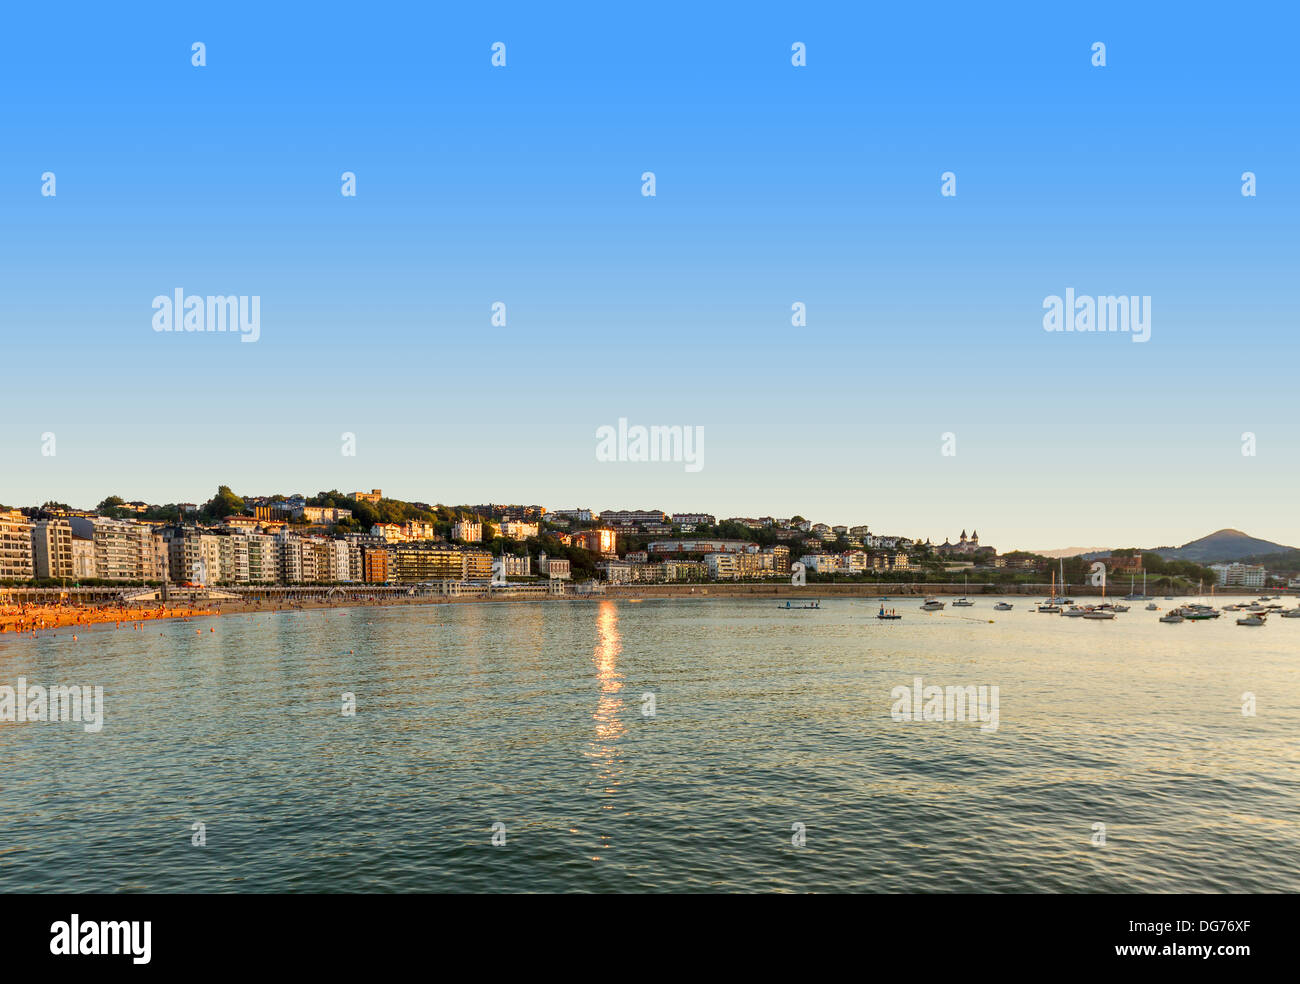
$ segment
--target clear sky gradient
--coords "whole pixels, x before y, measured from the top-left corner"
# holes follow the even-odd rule
[[[1298,65],[1294,6],[1140,8],[1130,3],[983,7],[657,4],[647,7],[496,5],[468,14],[451,5],[323,5],[291,11],[260,3],[6,8],[0,15],[0,327],[3,337],[0,503],[93,505],[109,493],[156,502],[206,500],[219,482],[249,494],[381,487],[395,497],[449,503],[495,501],[804,517],[941,540],[972,528],[998,548],[1178,544],[1225,526],[1297,545]],[[261,295],[261,338],[153,332],[151,300],[180,286],[188,293]],[[1044,333],[1042,299],[1070,288],[1087,295],[1151,295],[1152,338]],[[597,462],[595,430],[618,421],[704,427],[704,466]],[[940,197],[942,172],[956,172],[957,197]],[[807,328],[790,326],[793,302],[807,304]],[[340,195],[341,173],[357,174],[357,197]],[[1241,196],[1245,170],[1257,173],[1258,197]],[[489,64],[494,41],[507,44],[507,67]],[[657,174],[657,197],[640,195],[645,170]],[[44,171],[56,173],[57,197],[40,195]],[[807,67],[791,66],[792,43],[807,45]],[[507,304],[507,326],[489,324],[495,301]],[[194,41],[206,44],[207,67],[190,65]],[[1094,41],[1106,43],[1107,67],[1090,64]],[[341,433],[356,434],[356,456],[341,455]],[[941,455],[942,433],[956,434],[956,456]],[[1245,431],[1256,434],[1257,455],[1240,453]],[[56,455],[41,455],[43,433],[56,435]]]

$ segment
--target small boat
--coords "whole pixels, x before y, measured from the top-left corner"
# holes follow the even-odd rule
[[[1280,617],[1287,618],[1295,618],[1300,617],[1300,608],[1293,609],[1290,609],[1280,612]]]
[[[1081,617],[1086,614],[1086,610],[1077,606],[1072,606],[1069,608],[1061,611],[1060,614],[1063,617]]]
[[[778,610],[820,610],[820,600],[814,600],[806,604],[794,605],[788,600],[783,606],[778,604]]]
[[[1172,596],[1164,596],[1164,600],[1174,600]]]
[[[1265,624],[1265,617],[1261,615],[1250,615],[1244,618],[1239,618],[1236,620],[1238,625],[1245,626],[1260,626]]]
[[[1147,611],[1158,611],[1159,607],[1153,602],[1152,602],[1145,606]]]
[[[973,603],[967,597],[965,593],[968,586],[968,578],[964,576],[964,580],[963,584],[964,590],[963,596],[953,602],[953,607],[972,607]]]
[[[942,610],[946,604],[934,598],[927,598],[920,608],[924,611],[935,611]]]
[[[1064,557],[1059,559],[1060,569],[1060,579],[1062,586],[1063,596],[1056,600],[1061,604],[1066,605],[1074,605],[1074,600],[1063,595],[1067,586],[1064,579],[1063,562]]]
[[[882,604],[876,618],[884,620],[892,620],[901,619],[902,616],[892,611],[886,612],[886,611]]]
[[[994,611],[1010,611],[1014,608],[1012,604],[1004,602],[999,602],[994,607]],[[1297,609],[1297,614],[1300,614],[1300,609]]]
[[[1036,611],[1040,613],[1061,613],[1061,608],[1056,602],[1055,583],[1055,572],[1052,572],[1052,578],[1051,589],[1049,599],[1038,605]]]
[[[1184,617],[1176,611],[1159,618],[1159,621],[1163,623],[1180,623],[1184,621]]]
[[[1186,610],[1182,613],[1187,620],[1209,620],[1219,617],[1217,612],[1208,612],[1195,609]]]
[[[1097,608],[1099,609],[1084,610],[1082,617],[1086,619],[1091,619],[1095,620],[1102,619],[1113,619],[1116,614],[1112,611]]]
[[[1131,601],[1140,600],[1148,600],[1149,596],[1146,593],[1146,585],[1147,575],[1144,570],[1144,585],[1142,593],[1136,593],[1134,589],[1135,581],[1135,576],[1131,578],[1131,584],[1129,594],[1125,596],[1125,600]]]
[[[1113,611],[1117,613],[1125,613],[1129,611],[1131,606],[1120,604],[1116,604],[1112,606]]]

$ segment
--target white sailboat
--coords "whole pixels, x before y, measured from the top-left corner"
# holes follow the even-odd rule
[[[963,595],[952,603],[954,607],[972,607],[973,603],[967,598],[966,593],[968,586],[968,577],[964,575]]]
[[[1064,580],[1063,558],[1059,558],[1060,572],[1060,578],[1062,585],[1062,596],[1059,600],[1061,604],[1068,605],[1074,604],[1074,600],[1066,596],[1067,590],[1067,586]]]
[[[1144,570],[1144,584],[1143,591],[1139,594],[1134,589],[1135,579],[1135,575],[1131,576],[1130,592],[1126,595],[1124,600],[1128,601],[1145,600],[1149,600],[1146,591],[1146,573]]]
[[[1052,572],[1052,580],[1049,599],[1038,605],[1036,611],[1042,613],[1061,613],[1061,607],[1056,603],[1055,586],[1055,572]]]

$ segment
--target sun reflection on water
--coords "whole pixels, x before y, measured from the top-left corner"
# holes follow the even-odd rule
[[[602,811],[614,810],[613,796],[618,792],[625,765],[618,743],[628,730],[620,716],[625,701],[620,695],[624,680],[617,668],[617,659],[621,652],[621,637],[618,630],[618,609],[614,602],[602,601],[597,612],[596,623],[597,638],[593,656],[600,695],[593,713],[594,735],[586,753],[596,766],[596,779],[593,786]],[[599,834],[599,842],[602,849],[609,848],[609,834]]]

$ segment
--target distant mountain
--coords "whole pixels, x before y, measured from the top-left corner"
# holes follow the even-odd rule
[[[1291,551],[1296,548],[1252,537],[1236,529],[1222,529],[1177,548],[1161,547],[1153,551],[1168,559],[1183,560],[1204,564],[1238,561],[1250,557]]]
[[[1261,556],[1294,552],[1296,548],[1252,537],[1236,529],[1222,529],[1180,547],[1164,546],[1148,548],[1143,552],[1158,554],[1166,559],[1187,561],[1203,564],[1238,561]],[[1053,558],[1081,557],[1086,560],[1109,554],[1112,548],[1096,547],[1071,547],[1062,549],[1030,551],[1043,556]]]
[[[1038,555],[1055,559],[1060,558],[1068,558],[1091,553],[1108,553],[1110,548],[1096,547],[1072,547],[1052,550],[1041,550],[1029,551]]]

